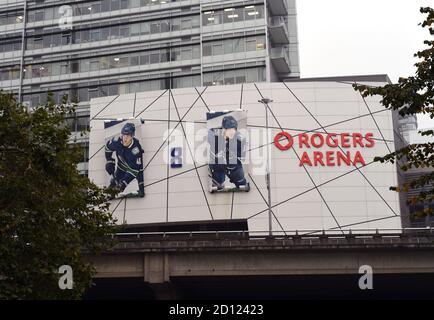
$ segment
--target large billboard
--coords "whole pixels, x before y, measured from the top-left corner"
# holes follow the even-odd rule
[[[250,192],[250,184],[246,175],[248,172],[246,164],[245,166],[248,146],[247,135],[248,137],[247,124],[247,112],[240,110],[231,111],[209,112],[206,115],[207,123],[209,178],[209,189],[211,193],[216,192],[232,192],[239,191]]]
[[[269,214],[273,232],[339,230],[396,229],[401,227],[399,195],[388,188],[398,183],[398,175],[396,165],[373,162],[374,157],[392,152],[400,139],[395,132],[392,112],[382,107],[379,97],[364,98],[347,83],[329,81],[317,82],[300,81],[283,83],[263,83],[179,89],[147,92],[100,98],[91,100],[91,120],[89,176],[97,185],[117,187],[119,192],[110,205],[120,223],[147,223],[231,219],[247,219],[250,231],[266,231],[269,227]],[[122,143],[129,130],[121,131],[134,125],[134,133]],[[370,83],[377,86],[384,83]]]

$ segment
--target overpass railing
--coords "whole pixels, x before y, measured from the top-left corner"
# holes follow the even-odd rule
[[[328,230],[296,230],[274,231],[270,237],[269,230],[251,230],[211,231],[194,231],[140,232],[122,232],[116,233],[114,237],[121,241],[141,239],[156,239],[160,240],[179,239],[220,239],[224,238],[235,239],[319,239],[323,238],[332,239],[366,239],[379,238],[383,239],[392,238],[415,237],[434,237],[434,227],[419,228],[382,229],[350,229]]]

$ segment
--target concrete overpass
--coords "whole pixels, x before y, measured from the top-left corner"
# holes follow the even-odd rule
[[[415,232],[381,234],[348,234],[298,235],[266,237],[252,236],[244,232],[139,233],[119,234],[117,238],[119,242],[113,250],[97,257],[89,257],[96,267],[97,274],[95,279],[97,286],[90,290],[87,297],[92,298],[102,298],[103,291],[99,291],[98,286],[116,294],[116,283],[125,285],[124,290],[129,293],[140,287],[138,295],[130,298],[151,298],[160,299],[187,298],[262,297],[261,292],[268,296],[275,294],[285,297],[299,297],[298,292],[311,285],[313,294],[322,289],[327,297],[338,292],[340,282],[346,295],[350,292],[359,295],[398,293],[395,286],[401,283],[401,290],[403,294],[411,292],[413,284],[415,292],[434,296],[434,268],[434,228]],[[358,286],[359,268],[363,265],[372,266],[374,277],[374,289],[362,293]],[[323,287],[319,287],[314,285],[323,283]]]

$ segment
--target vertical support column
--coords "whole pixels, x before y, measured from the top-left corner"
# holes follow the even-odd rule
[[[170,283],[170,274],[169,253],[145,253],[144,256],[144,281],[148,283],[154,292],[156,300],[168,300],[175,299],[179,298],[178,292],[172,283]]]
[[[199,5],[199,9],[200,27],[200,61],[201,59],[200,66],[200,76],[201,86],[204,86],[203,67],[203,30],[202,11],[202,1],[200,1]]]
[[[266,82],[270,82],[271,80],[271,62],[270,57],[271,47],[271,43],[269,40],[269,32],[268,28],[269,22],[269,15],[267,3],[267,0],[263,0],[264,9],[265,29],[265,33],[266,53],[266,71],[265,69],[266,77]]]
[[[19,86],[18,99],[18,103],[22,104],[22,91],[24,67],[24,57],[25,49],[26,33],[27,13],[27,0],[24,0],[23,11],[23,18],[22,39],[21,55],[20,64],[20,79]],[[28,106],[28,110],[29,112],[29,108]]]
[[[168,253],[146,253],[144,256],[144,281],[151,283],[158,283],[169,282],[170,278],[170,272],[169,257]]]

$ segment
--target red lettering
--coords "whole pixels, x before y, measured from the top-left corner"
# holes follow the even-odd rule
[[[302,166],[306,164],[309,166],[312,166],[312,163],[307,153],[308,152],[304,152],[302,156],[300,161],[299,166]]]
[[[365,139],[369,142],[365,145],[365,147],[370,148],[374,146],[375,144],[375,140],[371,137],[373,137],[373,134],[372,133],[368,133],[365,135]]]
[[[360,133],[354,133],[353,136],[353,146],[356,147],[357,147],[357,144],[361,146],[362,147],[364,147],[363,139],[363,135]]]
[[[309,140],[309,136],[305,133],[303,133],[299,135],[299,148],[302,148],[303,146],[304,143],[308,149],[309,147],[310,149]]]
[[[276,135],[274,139],[274,143],[278,149],[282,150],[283,151],[288,150],[292,147],[293,143],[293,139],[291,135],[289,133],[285,132],[282,131],[277,134]],[[283,146],[280,142],[283,138],[287,139],[287,143],[284,145]]]
[[[326,142],[328,146],[333,148],[338,147],[339,143],[339,142],[336,138],[337,134],[333,133],[331,133],[327,135]]]
[[[324,166],[324,163],[322,157],[323,159],[323,153],[319,151],[315,151],[314,154],[314,166],[317,166],[319,162],[322,166]]]
[[[332,151],[327,151],[326,154],[326,160],[327,166],[335,166],[334,159],[334,152]]]
[[[311,143],[313,147],[318,148],[322,147],[322,146],[324,143],[324,139],[323,135],[319,133],[316,133],[312,135],[311,139]],[[316,138],[318,138],[320,139],[320,143],[318,143],[316,142]]]
[[[354,158],[354,162],[353,162],[355,166],[358,163],[363,164],[361,165],[365,166],[365,162],[360,152],[358,151],[357,151]]]
[[[344,161],[347,165],[351,165],[351,160],[350,153],[348,150],[345,155],[343,152],[339,151],[337,151],[337,162],[338,166],[341,166],[341,161]]]
[[[341,145],[343,148],[347,148],[351,147],[351,146],[349,142],[349,133],[342,133],[341,136]]]
[[[304,133],[299,135],[298,143],[300,148],[304,146],[308,148],[320,148],[326,145],[330,148],[335,148],[340,146],[343,148],[352,148],[365,147],[370,148],[375,145],[375,141],[371,132],[364,135],[361,133],[343,133],[339,134],[335,133],[330,133],[325,136],[321,133],[315,133],[311,135]],[[365,166],[366,164],[364,159],[360,151],[355,151],[355,155],[352,159],[352,151],[340,151],[328,151],[324,152],[320,151],[314,151],[310,159],[308,152],[303,152],[299,162],[299,166],[326,166],[331,167],[345,165],[349,166],[354,165],[354,166],[358,165]],[[289,133],[282,131],[277,134],[274,138],[274,143],[279,150],[288,150],[292,148],[294,143],[294,139]]]

